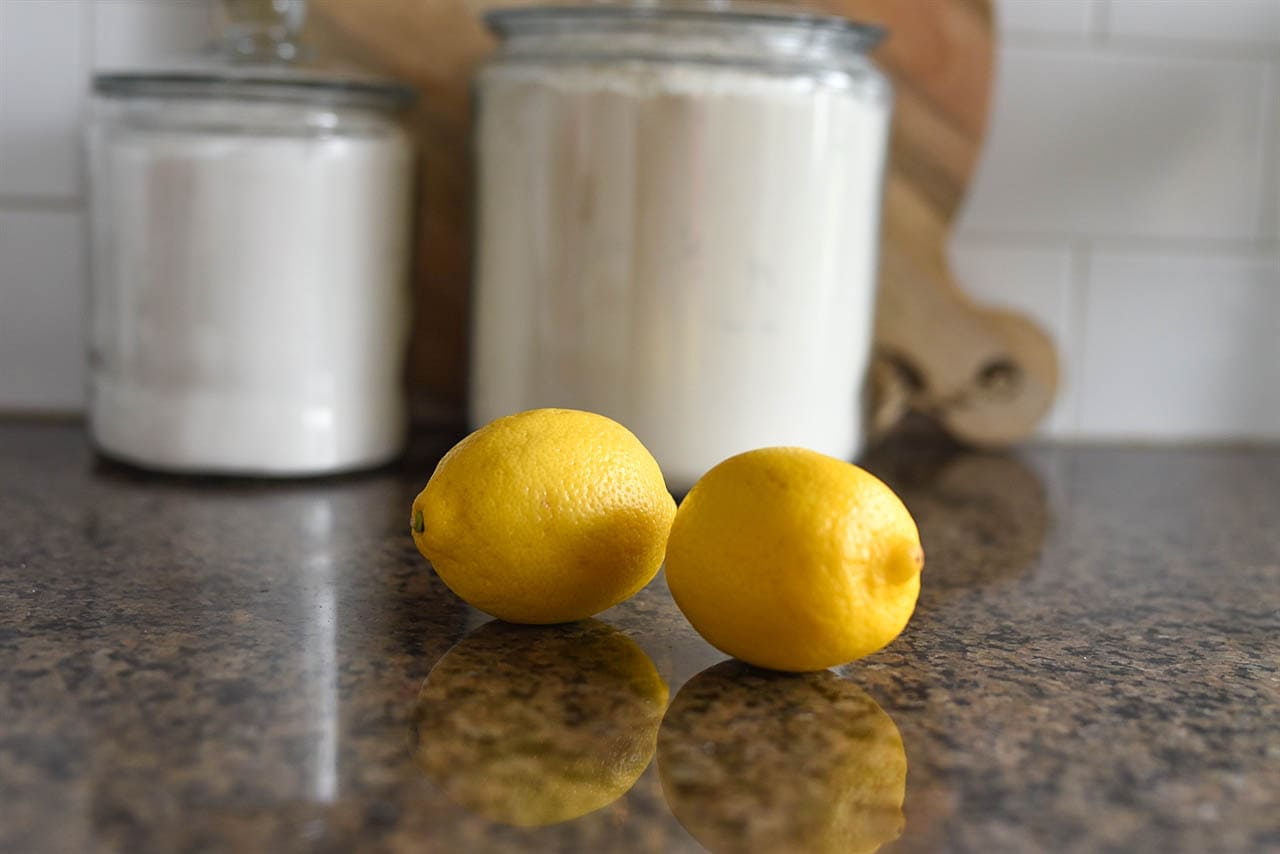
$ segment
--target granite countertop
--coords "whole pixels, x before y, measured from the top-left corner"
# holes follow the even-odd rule
[[[965,452],[934,438],[911,435],[874,450],[866,464],[898,489],[918,519],[928,557],[918,611],[902,637],[878,655],[825,674],[785,676],[745,668],[701,642],[674,607],[661,577],[634,599],[587,623],[539,630],[494,624],[453,597],[417,554],[407,532],[407,508],[452,436],[424,436],[403,465],[371,474],[289,484],[151,476],[95,459],[78,425],[0,424],[0,850],[7,852],[152,851],[700,851],[948,851],[1280,852],[1280,449],[1033,448],[1013,457]]]

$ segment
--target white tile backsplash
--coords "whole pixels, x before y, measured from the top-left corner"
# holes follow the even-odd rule
[[[1069,435],[1073,429],[1076,402],[1075,383],[1072,371],[1075,350],[1070,321],[1071,315],[1072,259],[1067,247],[1045,248],[965,243],[952,248],[951,257],[955,276],[966,292],[978,302],[987,306],[1014,309],[1023,313],[1036,322],[1054,339],[1059,351],[1060,394],[1041,431],[1043,435],[1053,437]]]
[[[1200,238],[1254,239],[1257,235],[1261,194],[1259,176],[1264,144],[1262,107],[1268,71],[1264,62],[1223,59],[1120,55],[1096,50],[1010,47],[1001,52],[993,118],[979,176],[965,216],[965,228],[1018,234],[1064,234],[1089,237]]]
[[[955,241],[954,262],[966,286],[979,301],[1018,306],[1058,334],[1067,385],[1046,430],[1052,436],[1141,439],[1280,438],[1280,353],[1271,341],[1280,327],[1280,42],[1280,0],[1104,0],[1100,3],[1002,1],[1004,37],[988,145]],[[1063,262],[1059,246],[1070,246],[1070,271],[1061,304],[1056,297]]]
[[[1042,431],[1050,437],[1216,438],[1280,436],[1280,303],[1280,0],[997,0],[999,72],[988,144],[952,254],[957,276],[977,302],[1024,310],[1059,342],[1064,393]],[[85,278],[79,168],[79,127],[90,69],[152,63],[197,48],[206,38],[212,4],[207,0],[0,0],[0,411],[77,408],[82,405]]]
[[[1280,273],[1275,257],[1215,256],[1174,253],[1099,252],[1090,265],[1083,340],[1084,356],[1080,424],[1083,433],[1100,437],[1141,438],[1274,438],[1280,436]]]
[[[1107,8],[1106,27],[1111,35],[1175,39],[1191,42],[1235,42],[1280,45],[1280,2],[1276,0],[1110,0]]]
[[[70,199],[79,195],[79,119],[85,84],[83,53],[85,8],[82,0],[0,0],[0,197],[13,196],[47,199]]]
[[[10,408],[49,412],[78,410],[84,404],[84,242],[82,215],[76,212],[0,211],[0,401]]]
[[[1100,0],[1007,0],[996,7],[998,27],[1001,33],[1014,36],[1029,33],[1065,34],[1083,36],[1090,32],[1093,20],[1100,6]]]
[[[210,5],[205,0],[96,0],[94,10],[93,54],[92,63],[95,69],[112,69],[142,66],[188,57],[204,45],[209,37],[211,21]]]

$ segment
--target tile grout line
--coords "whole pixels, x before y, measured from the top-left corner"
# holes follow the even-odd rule
[[[1013,30],[1006,34],[1000,47],[1015,50],[1046,50],[1084,54],[1095,53],[1117,58],[1166,59],[1194,62],[1214,61],[1243,63],[1267,61],[1276,54],[1277,44],[1236,40],[1202,40],[1107,33],[1097,35],[1091,30],[1082,34],[1024,30]]]
[[[1066,230],[1026,232],[998,229],[967,228],[955,235],[957,239],[994,248],[1064,249],[1086,242],[1091,249],[1128,250],[1143,252],[1165,252],[1175,254],[1214,255],[1253,255],[1274,253],[1278,247],[1280,235],[1260,239],[1256,237],[1229,238],[1137,235],[1118,233],[1091,233]]]
[[[1065,415],[1066,437],[1074,440],[1082,436],[1083,406],[1085,393],[1084,372],[1086,360],[1086,325],[1087,303],[1090,289],[1089,280],[1092,270],[1092,245],[1086,240],[1072,241],[1069,257],[1069,277],[1067,293],[1067,332],[1072,350],[1072,357],[1066,367],[1066,380],[1072,390],[1070,404]]]
[[[94,0],[82,0],[81,22],[82,30],[81,37],[82,83],[79,95],[79,106],[77,119],[79,167],[79,179],[78,186],[83,212],[78,224],[80,297],[80,310],[81,322],[79,348],[82,354],[81,395],[77,410],[83,415],[87,413],[89,399],[90,331],[92,327],[93,283],[92,277],[90,188],[91,182],[88,142],[89,123],[92,112],[92,80],[96,65],[96,55],[98,15]]]
[[[0,211],[20,213],[26,212],[41,213],[75,213],[83,209],[83,203],[81,198],[76,196],[49,196],[6,194],[0,194]]]
[[[1275,108],[1277,63],[1274,58],[1266,63],[1263,78],[1261,103],[1259,109],[1263,124],[1261,129],[1263,144],[1257,166],[1259,179],[1260,193],[1257,203],[1257,214],[1255,224],[1255,237],[1259,246],[1266,246],[1276,239],[1278,228],[1276,219],[1280,190],[1277,172],[1277,148],[1280,144],[1280,137],[1276,127],[1280,120]]]
[[[89,177],[85,143],[90,102],[91,81],[93,69],[94,37],[96,18],[93,0],[80,0],[80,41],[79,50],[82,67],[81,85],[77,94],[77,108],[76,121],[77,145],[76,182],[77,200],[82,208],[87,206]]]
[[[1276,44],[1262,41],[1249,41],[1233,39],[1219,39],[1211,40],[1120,34],[1108,34],[1105,45],[1116,52],[1144,56],[1166,56],[1172,58],[1192,60],[1214,60],[1244,62],[1267,60],[1276,52]]]
[[[1088,40],[1092,46],[1106,45],[1110,42],[1109,23],[1110,13],[1109,0],[1093,0],[1090,9],[1088,28]]]

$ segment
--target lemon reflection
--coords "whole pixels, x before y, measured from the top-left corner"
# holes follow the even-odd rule
[[[420,692],[417,711],[417,761],[455,802],[491,820],[522,827],[542,826],[576,818],[613,802],[628,791],[653,758],[658,730],[668,698],[668,688],[643,650],[626,636],[600,621],[590,620],[563,626],[518,626],[496,621],[483,625],[450,650],[432,670]]]
[[[904,825],[902,810],[907,767],[903,740],[891,719],[866,693],[830,672],[795,675],[762,671],[730,660],[699,673],[680,690],[663,721],[658,741],[658,766],[662,787],[671,809],[681,824],[711,852],[872,852],[900,835]]]

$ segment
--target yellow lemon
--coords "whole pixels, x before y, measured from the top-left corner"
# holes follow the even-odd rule
[[[655,459],[630,431],[604,416],[576,410],[539,409],[500,418],[467,436],[444,456],[412,506],[411,529],[416,545],[449,588],[474,607],[508,622],[547,624],[583,619],[625,600],[645,586],[659,570],[676,507]]]
[[[781,854],[869,854],[900,835],[905,823],[902,808],[906,792],[907,758],[901,736],[889,715],[865,692],[831,672],[795,674],[772,673],[729,660],[700,673],[683,686],[664,718],[658,738],[658,772],[669,806],[682,825],[711,852],[767,852]]]
[[[667,578],[674,599],[696,630],[718,649],[758,666],[787,671],[819,670],[871,654],[891,642],[905,627],[916,605],[924,558],[917,527],[903,503],[884,483],[857,466],[808,450],[797,448],[765,448],[728,458],[701,478],[680,505],[670,536],[666,558]]]
[[[435,665],[420,692],[416,714],[417,762],[457,804],[495,821],[522,827],[542,826],[573,819],[608,805],[630,790],[654,756],[659,725],[668,701],[668,689],[649,658],[634,641],[602,622],[590,620],[565,626],[531,627],[492,621],[466,637]]]

